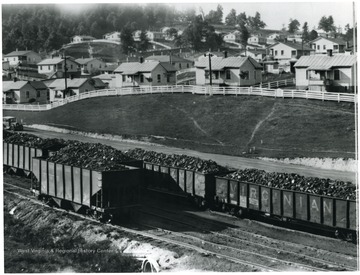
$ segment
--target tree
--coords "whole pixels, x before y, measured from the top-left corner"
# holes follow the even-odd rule
[[[245,25],[241,25],[239,26],[240,36],[240,43],[244,49],[246,49],[248,38],[249,40],[250,34],[248,30]]]
[[[253,17],[249,17],[247,18],[247,22],[250,28],[256,30],[262,29],[266,27],[266,24],[261,20],[261,16],[259,12],[256,12],[255,16]]]
[[[290,22],[288,26],[288,32],[293,34],[294,33],[299,30],[300,24],[298,20],[294,19],[290,19]]]
[[[235,26],[237,23],[237,18],[236,11],[235,9],[231,9],[230,13],[226,16],[225,20],[225,24],[228,26]]]
[[[317,31],[313,29],[310,33],[309,36],[309,41],[311,41],[317,38],[318,36],[318,35]]]
[[[205,16],[205,19],[208,23],[213,24],[222,24],[223,13],[223,9],[221,5],[218,5],[216,11],[212,10],[210,11],[208,15]]]
[[[310,36],[308,28],[308,24],[309,23],[305,22],[302,28],[302,39],[304,42],[308,42],[310,41],[309,36]]]
[[[171,39],[175,39],[178,35],[178,30],[176,28],[170,27],[172,28],[167,29],[165,33],[167,38]]]
[[[140,41],[138,45],[138,50],[142,52],[143,52],[147,51],[150,45],[149,38],[147,36],[147,32],[143,30],[142,30],[139,37],[140,39]]]
[[[334,24],[334,21],[332,16],[326,17],[327,16],[322,16],[322,18],[320,19],[318,28],[325,31],[327,33],[331,32],[335,32],[336,30],[336,28]]]
[[[245,12],[242,13],[241,13],[237,16],[236,20],[238,25],[241,26],[245,26],[247,23],[248,19]]]
[[[129,23],[125,25],[121,31],[120,38],[122,43],[121,44],[123,53],[125,54],[129,54],[135,50],[134,45],[135,47],[135,44],[132,32],[134,32],[133,31]]]

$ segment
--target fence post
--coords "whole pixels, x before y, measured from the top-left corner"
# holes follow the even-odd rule
[[[306,99],[308,99],[308,91],[306,89]]]
[[[292,99],[294,99],[294,90],[291,90],[292,94]]]
[[[223,87],[223,94],[225,97],[225,87]]]
[[[285,79],[285,86],[287,86],[287,79]]]
[[[324,101],[325,95],[324,91],[322,94],[322,101]]]
[[[340,102],[340,94],[338,92],[338,102]]]
[[[268,89],[272,88],[271,87],[270,81],[268,84]]]
[[[277,89],[279,86],[279,81],[276,81]]]

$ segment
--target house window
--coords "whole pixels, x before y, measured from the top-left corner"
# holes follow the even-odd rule
[[[323,49],[325,50],[326,49],[326,45],[323,45]]]
[[[182,66],[180,62],[179,65],[179,69],[182,69]]]
[[[338,45],[334,45],[333,48],[334,50],[338,50],[339,48],[339,46]]]
[[[187,64],[187,68],[189,68],[189,64]]]
[[[38,89],[36,92],[36,97],[39,98],[40,96],[40,91]]]
[[[26,98],[28,99],[30,96],[30,92],[28,91],[26,91]]]
[[[124,75],[122,75],[122,81],[125,82],[126,80],[126,76]]]
[[[292,50],[291,53],[292,56],[295,56],[296,54],[296,50]]]
[[[47,91],[47,100],[50,100],[50,91]]]
[[[161,81],[161,75],[159,73],[157,76],[157,82],[160,83]]]
[[[309,71],[306,71],[306,79],[309,79]]]
[[[320,50],[320,45],[317,45],[317,50]]]
[[[48,66],[48,70],[52,70],[51,69],[50,67],[52,66]]]
[[[40,70],[42,70],[42,66],[40,66]]]
[[[226,79],[231,79],[231,71],[230,70],[226,70]]]
[[[284,55],[284,50],[281,50],[281,55]]]
[[[140,82],[143,83],[144,81],[144,75],[142,73],[140,76]]]
[[[338,70],[334,70],[334,80],[340,80],[340,71]]]
[[[275,52],[275,56],[278,55],[278,51],[276,49]]]
[[[167,82],[170,82],[170,74],[167,74]]]
[[[16,61],[16,58],[14,58],[14,61]]]
[[[72,65],[71,63],[70,68],[73,69],[73,64]]]

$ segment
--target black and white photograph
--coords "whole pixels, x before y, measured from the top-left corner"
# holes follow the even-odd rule
[[[127,273],[282,272],[359,272],[358,109],[357,25],[359,8],[357,1],[203,1],[193,2],[185,0],[181,2],[119,1],[100,2],[2,1],[1,8],[3,154],[2,195],[1,273]]]

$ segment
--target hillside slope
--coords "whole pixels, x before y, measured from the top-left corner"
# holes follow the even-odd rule
[[[241,96],[218,96],[208,97],[196,95],[168,94],[170,95],[146,95],[94,98],[72,103],[56,109],[44,112],[26,112],[4,111],[4,115],[13,115],[29,124],[45,124],[91,132],[115,134],[131,138],[137,138],[172,146],[222,154],[276,157],[332,157],[353,158],[355,149],[355,131],[354,104],[303,100],[281,99]]]

